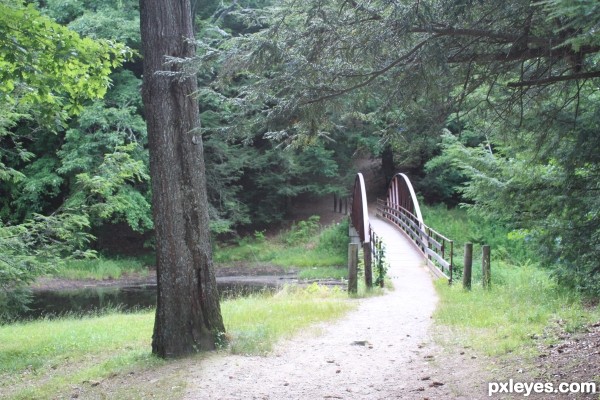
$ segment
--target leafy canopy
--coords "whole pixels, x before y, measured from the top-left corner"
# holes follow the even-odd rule
[[[110,82],[109,73],[131,55],[131,51],[123,45],[107,40],[94,40],[80,36],[75,32],[40,14],[32,4],[25,6],[23,2],[2,0],[0,4],[0,103],[13,105],[20,110],[24,110],[48,122],[64,121],[69,116],[79,113],[82,109],[84,100],[104,97]]]

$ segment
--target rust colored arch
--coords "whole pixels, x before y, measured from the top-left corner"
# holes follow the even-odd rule
[[[387,204],[391,207],[397,208],[400,207],[408,211],[416,217],[422,228],[424,223],[419,204],[413,187],[408,177],[403,173],[397,173],[390,182],[387,193]]]

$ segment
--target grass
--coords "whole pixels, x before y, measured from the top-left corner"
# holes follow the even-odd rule
[[[114,313],[106,315],[67,318],[18,323],[0,326],[0,397],[12,399],[41,399],[67,395],[73,388],[119,375],[138,374],[144,370],[161,368],[170,362],[160,360],[149,354],[154,315],[152,310],[134,313]],[[355,306],[342,291],[312,285],[304,289],[288,288],[273,296],[259,295],[224,301],[221,306],[229,340],[229,348],[232,353],[253,354],[265,354],[277,340],[290,336],[311,324],[339,317]],[[165,377],[165,390],[170,392],[174,383]],[[143,394],[126,398],[143,398],[144,389],[134,389]],[[156,389],[153,384],[151,394],[156,396]]]
[[[274,343],[281,338],[289,337],[303,328],[315,323],[340,317],[354,306],[352,302],[348,301],[346,293],[336,288],[332,289],[314,284],[302,289],[288,287],[273,296],[268,297],[256,295],[225,302],[222,307],[226,329],[230,337],[230,349],[233,354],[264,354],[270,351]]]
[[[453,334],[444,338],[449,342],[472,347],[485,354],[493,356],[515,353],[522,355],[534,354],[536,350],[536,338],[544,338],[550,342],[555,339],[553,334],[557,329],[573,332],[591,322],[597,321],[600,316],[599,310],[586,309],[579,297],[559,287],[543,270],[530,264],[519,266],[512,266],[505,264],[495,264],[493,268],[493,284],[491,290],[486,290],[476,284],[470,292],[463,290],[460,284],[450,286],[445,282],[438,282],[436,286],[441,300],[434,317],[437,323],[449,328]]]
[[[50,398],[56,394],[67,390],[72,385],[77,385],[83,382],[102,379],[125,368],[139,368],[162,363],[147,352],[152,329],[153,312],[147,311],[133,314],[115,314],[93,317],[76,318],[72,317],[55,320],[44,320],[0,326],[0,390],[15,399]]]
[[[313,267],[311,268],[305,268],[299,271],[298,276],[301,279],[309,280],[312,279],[327,279],[342,280],[347,279],[348,275],[348,269],[345,267]]]
[[[482,353],[493,356],[515,353],[522,355],[534,355],[536,351],[536,339],[542,338],[550,342],[555,340],[555,334],[562,330],[572,332],[600,319],[600,310],[585,307],[583,299],[578,295],[563,288],[549,275],[548,271],[531,261],[534,257],[523,239],[502,227],[468,214],[461,209],[447,210],[442,207],[425,207],[423,213],[426,222],[455,241],[457,272],[454,285],[450,286],[444,281],[436,282],[436,288],[441,300],[434,316],[442,333],[440,337],[443,342],[473,347]],[[474,242],[473,271],[473,287],[471,291],[463,290],[460,278],[462,268],[463,246],[466,241]],[[489,291],[481,287],[481,261],[480,244],[491,244],[492,258],[492,286]]]
[[[148,274],[148,265],[151,265],[155,262],[148,257],[132,258],[106,258],[101,256],[97,258],[81,260],[67,260],[63,265],[59,266],[53,274],[54,277],[77,280],[84,279],[92,279],[96,280],[111,279],[117,279],[126,274],[136,274],[144,276]]]
[[[258,232],[252,237],[245,237],[234,244],[217,246],[214,253],[215,262],[225,264],[236,262],[257,263],[268,263],[288,268],[312,269],[317,267],[320,278],[336,278],[340,276],[339,270],[330,267],[347,266],[348,221],[327,227],[321,227],[318,222],[318,218],[312,217],[307,221],[302,221],[295,225],[272,240],[266,240],[263,234]],[[311,277],[311,272],[304,272],[305,277]],[[333,276],[325,276],[326,272],[330,272]]]

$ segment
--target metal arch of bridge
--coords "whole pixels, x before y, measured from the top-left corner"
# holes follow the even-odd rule
[[[350,215],[352,227],[356,230],[363,248],[364,270],[365,283],[368,288],[373,287],[372,266],[372,257],[374,254],[374,248],[373,244],[377,242],[377,238],[372,231],[369,221],[368,206],[364,178],[361,172],[356,175],[352,198],[351,213]],[[383,281],[381,280],[380,285],[383,286]]]
[[[358,233],[361,243],[370,243],[368,208],[364,178],[360,171],[356,176],[354,185],[352,198],[351,217],[352,225]]]
[[[397,173],[393,178],[388,187],[387,196],[385,200],[378,199],[377,209],[380,216],[390,221],[403,231],[416,245],[424,255],[430,269],[436,276],[447,279],[452,283],[453,261],[453,241],[437,232],[425,224],[415,192],[409,179],[404,173]]]
[[[408,177],[403,173],[396,173],[388,186],[387,194],[387,198],[386,198],[388,206],[400,209],[404,209],[414,216],[421,229],[424,223],[419,204],[413,187]]]

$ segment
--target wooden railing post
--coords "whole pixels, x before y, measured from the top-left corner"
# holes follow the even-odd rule
[[[463,288],[466,290],[471,290],[472,276],[472,257],[473,243],[465,243],[464,258],[463,281]]]
[[[348,246],[348,293],[357,293],[357,288],[358,266],[358,257],[359,243],[350,243]]]
[[[363,244],[364,265],[365,281],[366,287],[370,289],[373,285],[372,268],[371,246],[372,242],[371,241]]]
[[[482,283],[484,288],[489,289],[491,285],[491,266],[490,262],[491,254],[489,245],[482,245],[482,275],[483,279]]]

